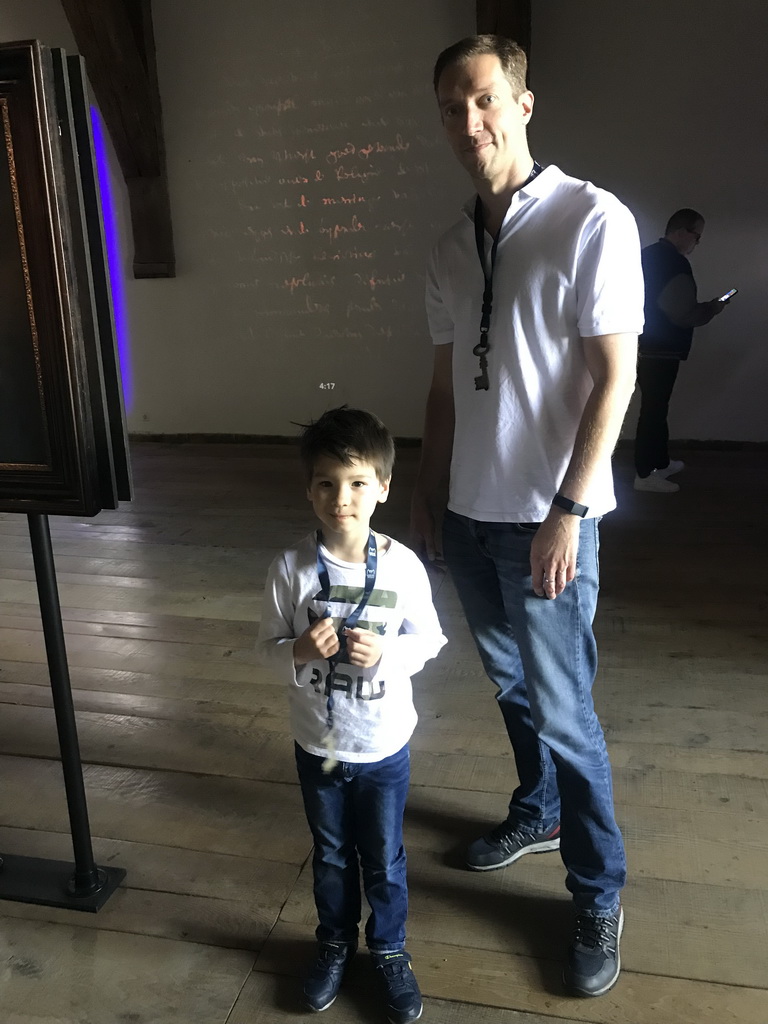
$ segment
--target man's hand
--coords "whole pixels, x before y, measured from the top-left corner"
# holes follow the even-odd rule
[[[565,589],[566,583],[575,578],[579,538],[580,519],[572,514],[553,508],[540,526],[532,542],[530,559],[534,592],[539,596],[554,599]]]
[[[380,634],[367,630],[366,629],[348,629],[344,631],[347,647],[348,661],[351,665],[364,668],[370,668],[377,664],[381,657],[383,650],[383,638]]]
[[[295,640],[293,648],[294,665],[298,667],[311,661],[319,659],[327,659],[335,654],[340,648],[332,617],[317,619],[300,637]]]
[[[443,560],[442,540],[439,528],[437,528],[434,515],[427,500],[417,494],[414,494],[411,509],[411,545],[421,558],[425,553],[429,562],[433,563],[437,560]]]
[[[420,557],[426,556],[430,563],[442,559],[441,527],[440,518],[447,502],[449,472],[451,461],[455,421],[452,367],[453,343],[435,345],[433,373],[428,399],[422,443],[422,456],[411,508],[411,543]]]

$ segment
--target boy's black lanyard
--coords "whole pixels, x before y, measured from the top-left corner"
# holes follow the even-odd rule
[[[371,530],[369,534],[365,567],[365,580],[362,597],[356,608],[340,625],[337,634],[339,641],[339,650],[328,659],[329,671],[327,678],[327,724],[329,731],[333,728],[333,680],[336,666],[347,654],[347,643],[344,633],[345,629],[354,629],[371,596],[375,585],[377,569],[377,546],[374,534]],[[328,569],[321,552],[321,531],[317,531],[317,573],[320,583],[322,597],[330,603],[331,590]],[[330,607],[325,617],[331,617]]]
[[[485,232],[481,198],[477,195],[474,212],[474,221],[476,245],[479,259],[485,282],[483,296],[479,343],[473,349],[473,353],[479,357],[480,374],[475,379],[475,390],[489,390],[489,381],[487,373],[487,354],[490,348],[488,339],[493,301],[493,276],[498,245],[501,230],[494,237],[490,255],[490,274],[486,269],[484,236]],[[527,186],[544,168],[534,160],[533,168],[529,176],[520,188]]]

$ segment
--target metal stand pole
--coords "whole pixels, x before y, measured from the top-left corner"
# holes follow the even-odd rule
[[[74,710],[48,519],[46,514],[28,514],[28,520],[45,641],[68,807],[75,862],[75,871],[71,885],[72,895],[86,896],[96,892],[104,883],[96,867],[93,854],[77,729]]]
[[[5,855],[0,880],[0,898],[95,911],[104,904],[126,874],[121,868],[100,869],[94,861],[82,768],[50,534],[48,516],[44,514],[27,514],[43,626],[69,815],[75,863],[74,874],[66,878],[72,867],[63,862]]]

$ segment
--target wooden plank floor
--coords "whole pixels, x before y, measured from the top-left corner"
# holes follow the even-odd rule
[[[450,582],[435,574],[436,602],[451,646],[415,681],[420,722],[413,744],[413,784],[406,820],[412,905],[408,941],[426,998],[424,1019],[442,1024],[768,1024],[768,630],[768,552],[762,527],[768,484],[764,454],[692,452],[679,495],[635,494],[625,452],[616,457],[621,508],[602,524],[602,594],[598,620],[601,660],[596,696],[612,750],[619,820],[627,840],[629,867],[621,984],[599,1000],[569,1000],[560,988],[560,963],[569,934],[570,908],[558,855],[530,857],[501,872],[474,874],[461,867],[462,845],[503,816],[515,770],[490,685],[483,675]],[[127,868],[126,882],[98,915],[0,903],[0,1021],[10,1024],[275,1024],[315,1020],[297,1001],[297,978],[312,947],[311,843],[300,805],[282,688],[254,661],[253,646],[265,570],[274,553],[313,527],[292,448],[142,444],[134,447],[135,502],[91,521],[51,520],[97,861]],[[66,859],[71,851],[26,519],[0,514],[0,851]],[[327,1021],[348,1024],[384,1020],[371,992],[369,964],[361,952]],[[377,514],[377,527],[403,538],[416,452],[401,455],[391,499]]]

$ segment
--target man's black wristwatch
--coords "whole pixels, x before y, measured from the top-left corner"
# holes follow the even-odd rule
[[[564,510],[569,513],[582,518],[586,517],[589,510],[587,506],[573,501],[558,493],[553,497],[552,504]]]

